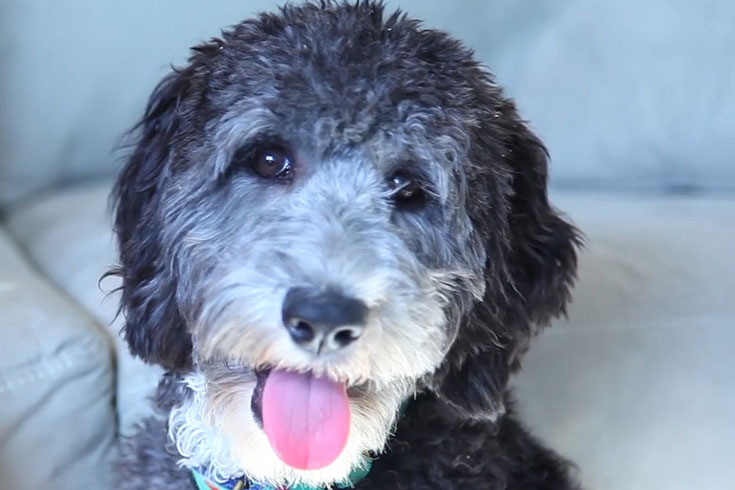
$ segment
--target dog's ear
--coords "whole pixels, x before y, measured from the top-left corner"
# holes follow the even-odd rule
[[[511,283],[506,285],[505,295],[511,301],[507,313],[507,319],[527,326],[531,333],[535,333],[534,327],[547,326],[553,318],[565,313],[577,267],[577,249],[581,244],[581,236],[577,229],[563,218],[550,204],[547,192],[548,168],[548,154],[540,140],[520,121],[513,125],[507,144],[512,187],[509,218],[510,238],[509,268]]]
[[[519,118],[513,103],[488,84],[482,95],[483,120],[489,122],[478,126],[471,152],[472,164],[475,168],[470,196],[481,204],[469,206],[475,226],[479,228],[487,253],[484,301],[477,303],[461,324],[458,336],[439,375],[437,394],[463,418],[492,420],[504,412],[503,398],[510,375],[520,367],[520,359],[527,349],[531,337],[554,318],[564,313],[576,272],[576,249],[581,243],[580,234],[550,205],[547,194],[548,156],[542,143]]]
[[[163,225],[160,208],[160,201],[171,155],[171,149],[179,124],[179,110],[182,100],[191,84],[192,68],[169,73],[158,85],[150,97],[143,118],[136,127],[138,141],[117,180],[112,197],[115,208],[115,229],[119,244],[120,267],[111,272],[122,277],[121,309],[125,317],[124,334],[132,353],[149,362],[159,364],[170,370],[179,370],[190,366],[192,346],[190,335],[186,330],[176,303],[176,285],[162,252],[160,233]]]

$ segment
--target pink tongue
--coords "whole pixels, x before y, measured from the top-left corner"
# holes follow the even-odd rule
[[[274,451],[283,462],[296,469],[317,469],[327,466],[337,458],[345,446],[349,432],[350,420],[350,407],[344,385],[323,378],[301,373],[279,370],[272,370],[265,383],[262,402],[262,411],[264,430]]]

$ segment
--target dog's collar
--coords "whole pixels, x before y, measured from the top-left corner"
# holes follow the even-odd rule
[[[288,487],[274,487],[253,481],[244,476],[233,478],[223,483],[217,483],[210,480],[201,472],[196,469],[191,469],[192,478],[197,490],[322,490],[326,487],[315,487],[302,484]],[[350,474],[346,482],[336,483],[333,488],[337,488],[342,489],[351,488],[369,473],[371,467],[372,461],[367,458],[365,466],[354,469]]]

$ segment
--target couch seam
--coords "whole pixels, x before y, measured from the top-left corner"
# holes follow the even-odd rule
[[[69,371],[85,364],[86,360],[76,356],[71,356],[67,353],[60,353],[54,358],[41,361],[29,366],[20,367],[12,372],[0,373],[0,395],[4,395],[9,394],[23,387],[40,380],[49,378]],[[84,347],[83,351],[88,350]]]

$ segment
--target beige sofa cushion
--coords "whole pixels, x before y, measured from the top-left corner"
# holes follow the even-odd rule
[[[160,374],[159,368],[146,365],[139,359],[132,357],[120,334],[123,317],[116,317],[119,295],[113,292],[119,285],[117,278],[108,278],[97,287],[99,279],[116,261],[116,253],[107,201],[112,182],[103,181],[60,191],[40,198],[10,213],[8,219],[8,226],[33,261],[55,284],[86,309],[105,327],[116,353],[116,379],[117,407],[121,430],[127,431],[131,424],[149,412],[151,407],[146,398],[152,394]]]
[[[114,446],[115,422],[111,345],[104,331],[88,314],[73,304],[30,268],[5,231],[0,227],[0,476],[0,487],[9,489],[76,488],[104,488],[109,475],[109,465]]]
[[[556,201],[588,235],[589,243],[580,258],[579,277],[568,321],[561,321],[539,337],[526,358],[524,371],[516,382],[525,419],[552,446],[578,463],[586,488],[603,490],[624,489],[729,489],[735,481],[735,391],[733,387],[735,360],[731,350],[735,344],[735,199],[613,196],[591,194],[561,195]]]

